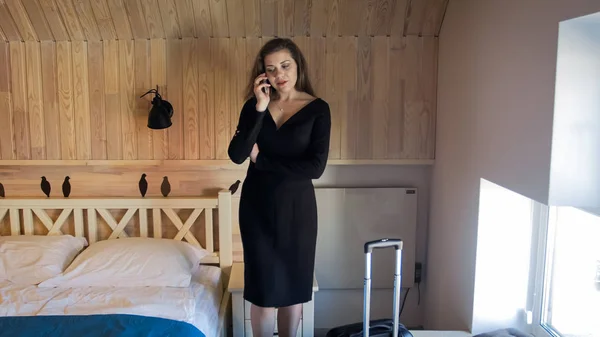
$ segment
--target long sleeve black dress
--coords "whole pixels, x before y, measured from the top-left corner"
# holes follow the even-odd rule
[[[306,105],[278,128],[268,110],[261,112],[256,111],[256,97],[244,102],[237,127],[228,149],[230,159],[237,164],[244,163],[256,142],[260,150],[255,163],[250,162],[242,187],[239,210],[239,224],[244,253],[245,275],[244,299],[260,307],[283,307],[307,302],[311,300],[317,233],[317,206],[312,179],[320,178],[325,168],[328,156],[330,140],[331,118],[329,106],[324,100],[317,98]]]

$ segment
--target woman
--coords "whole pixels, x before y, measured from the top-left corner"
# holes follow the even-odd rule
[[[266,43],[261,49],[255,60],[246,96],[246,101],[242,108],[237,128],[228,149],[230,160],[241,165],[249,156],[250,162],[242,188],[239,210],[239,222],[244,253],[245,275],[244,298],[251,303],[251,316],[253,336],[260,337],[273,336],[275,320],[274,309],[278,308],[278,333],[284,337],[295,337],[301,315],[302,304],[311,300],[317,233],[317,213],[315,193],[312,179],[320,178],[325,168],[329,151],[331,120],[329,105],[322,99],[316,98],[310,83],[305,59],[298,47],[289,39],[276,38]]]

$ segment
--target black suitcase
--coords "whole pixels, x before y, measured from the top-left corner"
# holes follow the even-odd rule
[[[401,276],[402,240],[398,239],[379,239],[381,240],[370,241],[364,244],[365,260],[364,294],[363,313],[363,322],[336,327],[328,331],[326,337],[413,337],[409,330],[399,322],[399,310],[400,300]],[[393,319],[386,319],[370,320],[371,271],[372,253],[374,249],[394,247],[396,251],[394,282]]]

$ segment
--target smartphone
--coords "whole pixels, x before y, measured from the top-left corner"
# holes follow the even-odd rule
[[[265,94],[270,94],[270,90],[269,92],[270,87],[263,87],[262,90]],[[265,83],[270,84],[269,80],[267,79],[266,79],[261,83]]]

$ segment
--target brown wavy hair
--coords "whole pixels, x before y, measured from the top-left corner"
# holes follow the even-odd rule
[[[250,72],[250,78],[245,93],[245,99],[247,100],[254,97],[254,81],[260,74],[265,73],[264,58],[270,54],[287,48],[297,65],[297,80],[295,85],[295,89],[309,94],[315,96],[314,91],[309,78],[308,71],[308,66],[305,58],[299,47],[290,39],[286,38],[273,38],[263,45],[256,57],[252,68]],[[278,92],[271,87],[271,99],[278,99],[279,95]]]

